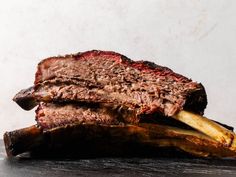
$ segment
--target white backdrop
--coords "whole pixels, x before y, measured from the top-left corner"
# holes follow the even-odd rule
[[[17,1],[9,0],[1,1],[0,12],[0,83],[1,87],[0,98],[0,135],[7,131],[34,124],[34,111],[26,112],[19,108],[11,99],[19,90],[32,85],[37,63],[42,59],[53,55],[72,53],[94,49],[111,50],[121,53],[133,59],[141,59],[150,60],[169,67],[178,72],[204,84],[208,94],[209,103],[205,114],[211,118],[236,127],[236,111],[235,107],[236,93],[236,60],[236,1],[232,0],[162,0],[83,0],[59,0],[31,0]]]

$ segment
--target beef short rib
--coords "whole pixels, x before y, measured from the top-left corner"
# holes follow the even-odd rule
[[[91,152],[96,154],[101,154],[98,150],[118,155],[127,149],[129,153],[135,151],[144,152],[143,146],[151,147],[156,152],[160,151],[156,147],[172,148],[197,156],[206,157],[210,156],[219,157],[236,157],[236,136],[231,127],[215,122],[205,117],[201,116],[207,104],[207,97],[203,85],[174,72],[168,68],[145,61],[133,61],[124,56],[114,52],[98,51],[94,50],[72,55],[53,57],[41,61],[38,66],[33,87],[21,91],[12,99],[24,109],[29,110],[38,105],[36,112],[37,125],[5,133],[4,138],[5,145],[8,156],[14,156],[26,152],[32,152],[44,149],[48,152],[69,152],[73,151],[80,152]],[[141,145],[139,151],[136,145]]]

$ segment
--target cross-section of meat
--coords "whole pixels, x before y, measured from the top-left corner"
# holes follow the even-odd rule
[[[54,57],[43,60],[38,66],[35,81],[35,96],[38,101],[50,102],[53,101],[59,102],[72,101],[92,103],[107,103],[114,106],[135,111],[136,115],[147,114],[157,112],[166,116],[171,116],[183,109],[188,110],[202,115],[207,104],[207,100],[205,91],[202,85],[174,72],[168,68],[156,65],[156,64],[144,61],[133,61],[124,56],[114,52],[94,51],[84,52],[73,55],[67,55],[63,57]]]
[[[112,109],[108,107],[99,105],[90,105],[67,104],[63,104],[43,103],[41,102],[38,107],[36,111],[36,117],[37,125],[45,130],[57,127],[59,127],[72,124],[85,124],[108,125],[131,124],[136,124],[140,121],[137,117],[133,116],[127,116],[125,112],[121,112],[118,110]]]

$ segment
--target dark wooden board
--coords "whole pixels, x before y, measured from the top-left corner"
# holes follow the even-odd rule
[[[29,157],[17,158],[12,158],[10,159],[6,157],[4,146],[2,141],[0,141],[0,177],[44,177],[48,176],[53,177],[63,177],[86,176],[127,176],[154,176],[167,177],[174,176],[178,177],[182,176],[195,177],[212,177],[236,177],[236,160],[232,159],[199,159],[195,158],[190,159],[182,158],[113,158],[74,159],[34,159]]]

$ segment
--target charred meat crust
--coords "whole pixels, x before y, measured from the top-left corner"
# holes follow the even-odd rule
[[[73,152],[79,154],[90,153],[88,152],[94,153],[98,152],[101,156],[103,154],[116,155],[120,155],[128,151],[128,155],[131,152],[136,152],[137,154],[144,153],[146,145],[154,150],[151,152],[158,152],[158,147],[172,147],[176,149],[182,150],[196,156],[207,157],[207,156],[224,157],[228,157],[235,156],[235,152],[222,146],[222,144],[216,142],[204,136],[191,135],[183,133],[180,130],[165,126],[145,124],[140,126],[128,125],[116,125],[112,126],[104,125],[82,124],[78,124],[76,125],[70,125],[49,130],[44,132],[36,126],[33,126],[10,132],[6,132],[4,135],[4,140],[7,153],[10,156],[15,156],[24,152],[33,152],[38,150],[42,152],[65,152],[67,155]]]
[[[26,110],[30,110],[34,108],[38,103],[33,94],[34,90],[34,87],[30,87],[26,89],[24,89],[19,92],[14,96],[13,101],[15,101],[22,109]]]
[[[205,107],[206,109],[207,101],[206,92],[204,86],[200,83],[199,85],[199,89],[187,95],[186,101],[184,106],[183,107],[184,110],[188,110],[192,112],[199,113],[197,114],[203,115],[204,113]]]
[[[40,148],[43,143],[46,139],[43,135],[43,130],[39,128],[35,125],[32,126],[17,130],[4,133],[4,136],[3,136],[6,152],[9,158],[10,157],[11,157],[35,148]]]

